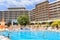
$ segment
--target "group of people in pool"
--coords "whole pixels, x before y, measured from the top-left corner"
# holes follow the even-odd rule
[[[16,31],[21,31],[19,30],[23,31],[27,31],[25,30],[30,31],[47,31],[45,30],[52,31],[59,31],[60,29],[56,29],[58,28],[56,26],[55,28],[43,26],[33,25],[26,25],[25,27],[20,25],[14,25],[16,26],[12,25],[14,26],[10,25],[10,27],[6,27],[5,30],[9,30],[13,31],[11,30]]]
[[[35,25],[28,25],[24,26],[17,26],[13,28],[11,26],[11,31],[12,29],[16,30],[27,31],[60,31],[60,29],[59,29],[56,27],[52,28],[52,27],[41,26]]]

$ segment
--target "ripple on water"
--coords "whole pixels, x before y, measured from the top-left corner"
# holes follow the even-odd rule
[[[10,33],[10,36],[11,40],[21,40],[19,39],[24,40],[60,40],[60,33],[58,32],[53,32],[49,31],[51,32],[47,31],[33,31],[35,32],[27,31],[21,31],[15,32],[11,32],[5,31],[7,32],[0,32],[1,36],[2,35],[8,36],[8,33]]]

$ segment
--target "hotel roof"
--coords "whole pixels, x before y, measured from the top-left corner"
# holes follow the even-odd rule
[[[10,7],[7,9],[25,9],[25,7]]]
[[[51,4],[58,2],[59,1],[54,1],[52,2],[48,3]]]
[[[41,2],[36,5],[36,6],[46,2],[48,1],[49,2],[48,0],[45,0]]]

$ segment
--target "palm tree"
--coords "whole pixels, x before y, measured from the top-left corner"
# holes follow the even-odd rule
[[[60,20],[58,20],[54,21],[51,25],[53,27],[54,27],[58,28],[60,25]]]

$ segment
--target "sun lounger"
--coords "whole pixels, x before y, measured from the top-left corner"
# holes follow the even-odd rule
[[[48,27],[47,30],[51,31],[52,29],[52,27]]]

